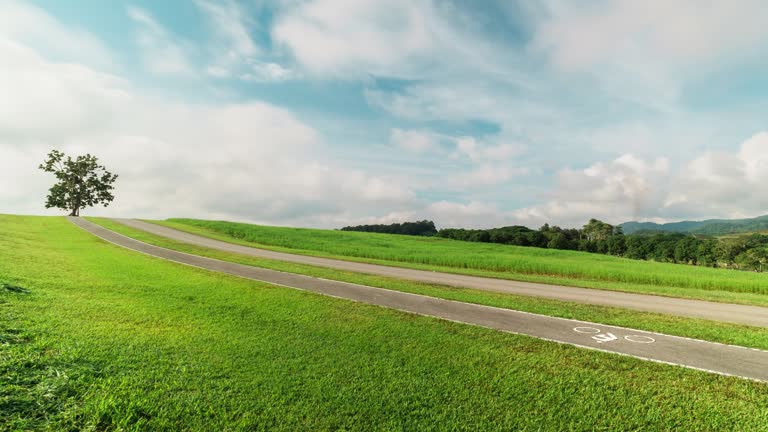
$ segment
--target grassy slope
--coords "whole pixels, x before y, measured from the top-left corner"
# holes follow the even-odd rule
[[[162,247],[216,259],[301,274],[426,295],[453,300],[506,308],[548,315],[640,329],[730,344],[764,349],[768,350],[768,328],[746,326],[599,306],[579,304],[498,293],[485,292],[480,290],[455,288],[324,268],[245,256],[187,244],[151,234],[102,218],[88,218],[93,222],[132,238]]]
[[[632,260],[587,253],[457,241],[444,239],[296,228],[270,227],[246,224],[185,219],[172,219],[168,221],[152,221],[159,224],[225,241],[296,253],[399,266],[501,278],[672,296],[768,306],[768,275],[755,273]]]
[[[560,345],[261,284],[160,261],[103,243],[60,218],[0,216],[0,281],[29,289],[28,295],[3,288],[0,298],[0,333],[4,341],[0,353],[0,429],[125,430],[379,429],[662,430],[764,430],[768,420],[768,386],[761,384]]]

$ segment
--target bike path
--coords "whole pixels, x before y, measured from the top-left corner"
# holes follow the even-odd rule
[[[69,217],[70,221],[87,231],[113,244],[149,255],[178,263],[281,286],[304,290],[344,299],[457,322],[475,325],[561,343],[721,374],[768,382],[768,351],[722,344],[576,320],[559,318],[420,295],[276,271],[197,256],[155,246],[121,235],[81,218]]]

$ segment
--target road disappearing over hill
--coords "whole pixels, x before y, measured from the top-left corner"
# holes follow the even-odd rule
[[[727,375],[768,382],[768,351],[746,348],[581,321],[559,318],[436,298],[270,270],[187,254],[147,244],[111,231],[81,218],[69,218],[73,223],[104,240],[125,248],[178,263],[268,283],[432,317],[485,327],[590,349],[598,350]]]

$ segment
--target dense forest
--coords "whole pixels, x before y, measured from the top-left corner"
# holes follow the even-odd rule
[[[351,226],[342,228],[343,231],[355,231],[424,236],[435,236],[462,241],[481,242],[564,250],[572,250],[610,255],[634,259],[756,271],[768,270],[768,236],[755,233],[732,237],[720,238],[705,235],[651,230],[625,234],[621,226],[614,226],[592,218],[583,228],[562,228],[546,224],[537,230],[522,226],[512,226],[488,229],[461,229],[449,228],[438,231],[433,222],[428,220],[390,224]]]
[[[435,236],[438,232],[433,221],[423,220],[424,221],[397,223],[386,225],[382,224],[370,225],[348,226],[341,229],[343,231],[351,231],[368,232],[392,234],[410,235],[419,236]]]

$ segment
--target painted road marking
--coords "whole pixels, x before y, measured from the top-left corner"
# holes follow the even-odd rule
[[[575,327],[577,328],[572,329],[578,333],[591,334],[596,334],[601,332],[601,330],[597,328],[591,327]]]
[[[599,343],[611,342],[612,341],[618,340],[618,337],[616,336],[612,333],[607,333],[603,334],[599,334],[595,336],[591,337]]]
[[[608,332],[603,333],[601,329],[593,327],[576,327],[572,329],[577,333],[586,334],[592,334],[591,338],[600,343],[605,343],[619,340],[619,337],[612,333]],[[624,340],[635,343],[648,344],[656,342],[653,337],[641,335],[624,335]]]
[[[656,342],[655,341],[655,339],[651,337],[647,336],[635,335],[628,335],[624,337],[624,339],[631,342],[647,344]]]

